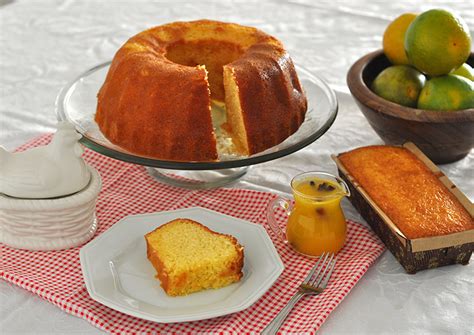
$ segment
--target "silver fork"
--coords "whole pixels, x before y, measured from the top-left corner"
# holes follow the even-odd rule
[[[264,329],[261,334],[276,334],[278,330],[293,308],[296,304],[303,296],[320,294],[326,287],[333,271],[336,261],[336,256],[332,253],[323,253],[317,262],[313,267],[303,282],[299,287],[298,290],[283,309],[278,314]],[[318,270],[318,273],[314,273]]]

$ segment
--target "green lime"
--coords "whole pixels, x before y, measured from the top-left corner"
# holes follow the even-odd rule
[[[372,91],[384,99],[409,107],[416,107],[420,92],[423,87],[426,80],[424,75],[412,67],[405,65],[398,65],[389,67],[384,70],[376,77],[371,86]]]
[[[465,63],[464,64],[453,72],[450,74],[453,74],[461,76],[466,78],[472,81],[474,81],[474,70],[469,64]]]
[[[417,107],[421,109],[447,111],[460,110],[470,108],[474,108],[474,83],[470,80],[460,76],[450,74],[443,76],[433,78],[427,81],[427,82],[420,94]]]
[[[418,15],[408,28],[405,35],[405,48],[410,63],[419,70],[431,76],[437,76],[447,74],[456,69],[464,63],[469,56],[471,48],[471,38],[468,26],[461,17],[442,9],[433,9]]]

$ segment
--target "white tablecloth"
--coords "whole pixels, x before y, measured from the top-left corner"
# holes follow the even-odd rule
[[[361,56],[381,46],[382,34],[389,21],[403,12],[418,12],[435,7],[450,7],[462,15],[473,32],[474,20],[473,4],[469,1],[423,4],[407,1],[394,3],[326,1],[322,2],[296,1],[291,3],[272,1],[198,2],[194,3],[120,0],[106,2],[70,0],[45,1],[0,0],[0,144],[10,150],[43,132],[52,132],[55,123],[54,104],[56,96],[61,87],[84,70],[112,58],[115,51],[128,37],[149,27],[171,21],[205,18],[227,21],[258,27],[282,40],[296,63],[302,65],[325,79],[338,93],[340,108],[338,117],[332,128],[320,139],[308,147],[287,157],[255,166],[236,186],[289,193],[288,184],[292,176],[302,171],[315,170],[335,171],[335,167],[328,155],[364,145],[382,143],[355,105],[345,86],[345,76],[350,65]],[[434,333],[474,333],[474,266],[451,266],[422,272],[415,275],[407,275],[388,250],[368,272],[350,294],[332,314],[321,329],[321,334],[348,333],[401,333],[405,334]],[[67,314],[31,293],[2,281],[0,285],[0,329],[1,333],[71,333],[92,334],[101,332],[86,321]],[[474,182],[473,173],[474,151],[460,162],[441,166],[442,170],[473,200],[474,196]],[[344,203],[346,213],[352,219],[363,221],[349,203]]]

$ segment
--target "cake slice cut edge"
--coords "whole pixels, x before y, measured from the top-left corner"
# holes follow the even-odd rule
[[[250,154],[246,127],[241,105],[239,89],[235,76],[233,67],[228,66],[224,66],[224,71],[223,75],[225,95],[225,101],[227,121],[225,125],[223,126],[227,132],[231,135],[237,152],[242,155],[249,156]]]
[[[157,228],[153,231],[145,235],[147,246],[147,257],[157,272],[156,277],[160,280],[161,286],[169,296],[180,296],[211,288],[217,289],[239,281],[243,275],[244,250],[235,237],[215,232],[198,222],[183,218],[177,218]]]

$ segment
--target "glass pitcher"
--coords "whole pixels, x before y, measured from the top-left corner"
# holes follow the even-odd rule
[[[298,252],[311,257],[319,256],[324,252],[337,252],[343,247],[346,237],[346,220],[340,204],[343,197],[351,195],[346,183],[340,178],[324,172],[307,172],[296,176],[292,179],[291,184],[294,200],[294,204],[289,200],[282,197],[278,197],[271,201],[267,208],[267,216],[268,222],[273,232],[285,242],[290,244]],[[275,218],[275,208],[284,208],[288,216],[286,232],[279,226]]]

